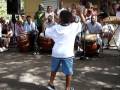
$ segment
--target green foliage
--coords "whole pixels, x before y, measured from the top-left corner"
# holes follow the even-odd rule
[[[0,0],[0,17],[3,17],[7,19],[10,19],[11,15],[8,15],[7,12],[7,2],[6,1],[8,0]],[[21,7],[23,10],[24,6],[24,0],[21,0]]]

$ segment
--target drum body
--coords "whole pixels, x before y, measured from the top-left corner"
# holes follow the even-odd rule
[[[52,50],[52,48],[54,44],[53,40],[52,39],[40,36],[39,37],[39,41],[38,39],[39,47],[43,50]]]
[[[82,44],[82,49],[85,51],[86,55],[95,55],[97,53],[98,47],[97,43],[96,42],[97,37],[96,34],[87,34],[89,35],[82,36],[81,42]]]
[[[29,38],[29,34],[25,33],[23,33],[19,34],[19,36],[17,38],[17,43],[20,51],[25,52],[29,50],[30,45]]]

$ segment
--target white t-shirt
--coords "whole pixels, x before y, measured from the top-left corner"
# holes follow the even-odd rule
[[[27,22],[24,24],[24,28],[25,32],[29,32],[33,30],[36,30],[36,27],[34,22],[31,22],[29,25]]]
[[[103,32],[113,32],[114,30],[114,28],[112,24],[107,24],[103,26]]]
[[[64,58],[73,57],[74,55],[74,43],[76,35],[80,32],[81,32],[81,24],[80,22],[78,23],[72,23],[67,26],[62,26],[58,24],[53,26],[54,27],[46,28],[45,32],[45,36],[53,39],[55,43],[52,50],[52,56],[55,57],[60,58]]]
[[[120,11],[117,11],[116,14],[117,17],[120,17]]]
[[[53,22],[54,20],[54,14],[55,16],[54,12],[49,12],[51,13],[46,12],[45,15],[46,20],[50,14],[53,18]]]

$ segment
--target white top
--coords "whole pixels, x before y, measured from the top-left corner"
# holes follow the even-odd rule
[[[117,17],[120,17],[120,11],[117,11],[116,14]]]
[[[100,23],[96,22],[95,23],[93,26],[91,23],[92,22],[87,22],[87,27],[90,34],[97,34],[101,33],[102,29],[102,25]]]
[[[107,24],[103,26],[103,32],[111,32],[112,31],[113,33],[114,29],[114,28],[112,24]]]
[[[47,19],[50,14],[53,18],[53,22],[54,20],[54,14],[55,16],[54,12],[49,12],[51,13],[45,12],[45,18]]]
[[[25,32],[29,32],[33,30],[36,30],[36,27],[34,22],[31,22],[29,25],[27,22],[24,24],[24,28]]]
[[[2,24],[0,22],[0,39],[2,36]]]
[[[25,32],[23,25],[19,26],[20,25],[16,25],[16,35],[18,36],[23,32]]]
[[[81,24],[80,22],[78,23],[71,23],[70,25],[66,26],[62,26],[58,24],[53,26],[54,27],[46,28],[45,32],[45,36],[53,39],[55,43],[52,50],[52,56],[55,57],[60,58],[64,58],[73,57],[74,55],[74,43],[76,35],[80,32],[81,32]]]

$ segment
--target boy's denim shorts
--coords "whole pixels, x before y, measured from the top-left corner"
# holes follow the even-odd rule
[[[63,73],[66,75],[72,75],[73,73],[73,60],[74,58],[73,57],[65,58],[60,58],[52,57],[51,68],[52,73],[53,72],[57,72],[59,69],[60,68],[61,68]]]

